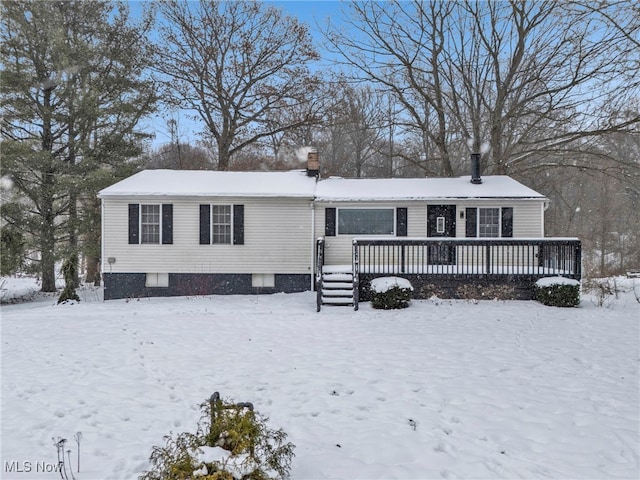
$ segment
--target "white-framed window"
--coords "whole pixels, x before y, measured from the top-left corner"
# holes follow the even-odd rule
[[[146,273],[145,280],[145,287],[169,287],[169,273]]]
[[[232,205],[212,205],[212,238],[214,244],[232,244],[232,233],[233,229],[232,222],[233,219],[232,214]]]
[[[259,273],[261,274],[253,273],[252,276],[252,287],[263,288],[263,287],[267,288],[271,288],[275,287],[275,274],[269,274]]]
[[[440,216],[436,218],[436,233],[441,234],[445,233],[445,228],[446,224],[445,217]]]
[[[395,208],[339,208],[337,211],[337,234],[360,235],[394,235],[395,231]]]
[[[500,237],[501,227],[500,208],[478,208],[478,221],[477,225],[478,231],[478,237],[491,238],[495,238]]]
[[[160,204],[140,204],[140,243],[145,244],[159,244],[161,240],[161,223]]]

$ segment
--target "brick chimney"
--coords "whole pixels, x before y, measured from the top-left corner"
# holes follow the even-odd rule
[[[481,184],[482,182],[480,171],[480,157],[481,157],[480,153],[471,153],[471,184]]]
[[[314,148],[310,148],[308,152],[307,159],[307,176],[314,177],[318,177],[319,173],[319,162],[318,151]]]

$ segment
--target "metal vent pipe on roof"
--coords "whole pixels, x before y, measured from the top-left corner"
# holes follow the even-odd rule
[[[471,184],[481,184],[482,182],[480,171],[480,157],[481,157],[480,153],[471,153]]]

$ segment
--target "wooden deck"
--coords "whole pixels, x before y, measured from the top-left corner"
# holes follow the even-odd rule
[[[350,272],[353,285],[354,306],[357,310],[357,301],[368,299],[369,282],[374,278],[382,276],[402,276],[413,282],[415,298],[422,298],[436,292],[451,298],[460,298],[464,292],[483,287],[487,292],[501,290],[513,291],[513,298],[532,298],[534,282],[543,277],[558,276],[581,280],[581,242],[575,238],[537,238],[521,239],[503,238],[489,239],[467,238],[439,238],[403,239],[395,237],[387,239],[354,238],[351,264],[324,265],[324,238],[318,239],[316,246],[316,287],[321,291],[323,274],[330,274]],[[320,295],[318,301],[319,309],[322,300]]]

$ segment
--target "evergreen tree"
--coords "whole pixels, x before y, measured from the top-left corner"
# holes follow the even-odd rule
[[[61,257],[77,257],[80,247],[78,234],[82,217],[78,211],[86,204],[82,200],[94,198],[99,185],[91,179],[102,170],[111,170],[110,181],[129,160],[140,155],[145,135],[137,130],[140,120],[154,110],[157,98],[153,82],[146,74],[149,64],[147,36],[153,20],[146,15],[137,25],[130,21],[128,9],[122,3],[70,1],[41,2],[9,1],[1,3],[2,27],[0,35],[2,67],[1,93],[3,175],[9,175],[15,188],[28,208],[30,219],[12,224],[22,225],[24,235],[33,235],[39,255],[43,291],[55,291],[55,260]]]

